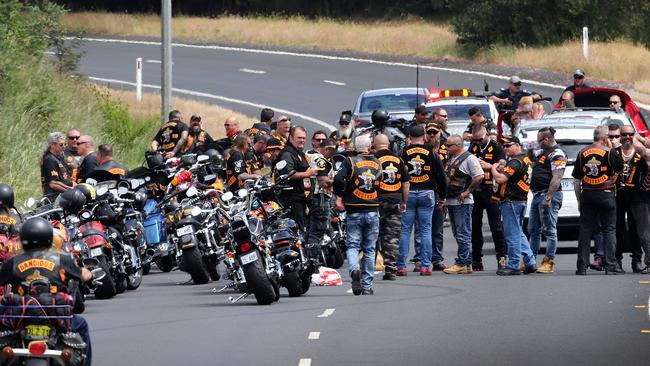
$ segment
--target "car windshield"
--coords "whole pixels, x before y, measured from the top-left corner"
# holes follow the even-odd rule
[[[440,104],[428,108],[432,114],[435,109],[441,108],[447,111],[448,116],[448,120],[469,120],[468,111],[471,108],[476,105],[468,104],[454,104],[444,105]],[[488,104],[478,104],[482,111],[483,115],[489,118],[491,114]]]
[[[382,109],[388,111],[413,111],[417,105],[416,97],[416,93],[400,93],[398,94],[392,94],[380,95],[364,97],[361,102],[359,113],[370,113],[378,109]],[[425,101],[426,97],[420,93],[419,100],[421,102]]]

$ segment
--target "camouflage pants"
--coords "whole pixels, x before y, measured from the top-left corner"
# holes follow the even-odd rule
[[[402,225],[402,216],[401,205],[396,203],[381,203],[380,210],[380,216],[379,235],[377,243],[377,249],[384,258],[385,273],[395,273],[397,269],[396,265],[396,261],[399,254],[399,248]]]

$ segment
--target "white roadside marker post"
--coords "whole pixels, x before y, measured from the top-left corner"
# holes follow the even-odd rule
[[[583,27],[583,55],[586,62],[588,62],[589,45],[588,28],[589,27]]]
[[[142,100],[142,66],[143,66],[142,62],[142,58],[137,58],[136,61],[136,99],[139,104]]]

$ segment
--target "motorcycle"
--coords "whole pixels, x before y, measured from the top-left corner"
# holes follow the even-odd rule
[[[330,268],[337,269],[343,267],[346,249],[346,244],[345,211],[340,211],[335,208],[330,209],[331,216],[330,225],[323,238],[321,246],[321,262]]]

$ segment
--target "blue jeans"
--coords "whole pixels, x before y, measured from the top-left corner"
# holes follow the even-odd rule
[[[528,267],[533,267],[537,264],[534,256],[522,227],[526,209],[527,202],[519,202],[503,201],[500,205],[502,219],[504,230],[505,238],[508,250],[508,267],[512,269],[519,269],[519,263],[523,254],[524,264]]]
[[[85,365],[91,366],[92,357],[92,353],[90,336],[89,329],[88,325],[84,318],[76,314],[73,314],[71,330],[80,334],[81,337],[86,344],[87,345],[86,350],[86,361]]]
[[[435,202],[435,193],[431,190],[416,190],[409,192],[407,204],[407,209],[402,218],[402,228],[400,240],[399,258],[396,265],[398,269],[405,268],[408,257],[410,244],[411,234],[414,224],[417,220],[420,230],[420,238],[421,242],[420,251],[420,263],[423,268],[431,268],[432,247],[431,234],[431,224],[433,209]]]
[[[361,249],[364,253],[361,283],[363,289],[368,289],[372,288],[375,265],[375,251],[379,230],[379,215],[377,211],[353,213],[347,214],[346,228],[347,226],[347,238],[346,242],[347,250],[348,268],[351,276],[353,270],[360,270],[359,259],[359,253]]]
[[[534,196],[531,205],[528,226],[528,230],[530,237],[530,246],[535,256],[538,254],[541,246],[541,238],[542,234],[546,237],[547,243],[546,256],[552,259],[556,258],[555,257],[558,240],[557,235],[557,228],[558,212],[562,206],[563,194],[561,190],[554,194],[549,207],[542,206],[547,193],[539,193]]]
[[[455,206],[448,206],[448,210],[452,232],[457,242],[458,246],[457,257],[454,263],[461,266],[470,266],[472,263],[472,214],[473,204],[462,204]]]

